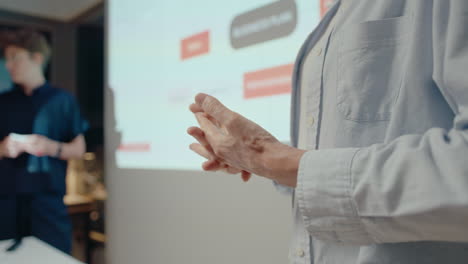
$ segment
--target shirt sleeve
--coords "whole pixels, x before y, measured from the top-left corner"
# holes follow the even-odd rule
[[[363,148],[333,149],[307,152],[300,161],[296,191],[297,203],[307,229],[310,235],[322,240],[360,244],[403,242],[416,241],[441,241],[468,242],[468,75],[466,71],[468,64],[468,2],[463,0],[449,1],[434,1],[434,69],[433,78],[444,98],[450,105],[456,115],[451,129],[431,128],[423,134],[402,136],[387,144],[378,144]]]
[[[78,103],[74,97],[70,96],[68,102],[67,109],[65,114],[68,121],[67,124],[67,141],[71,141],[75,138],[81,134],[85,133],[89,128],[89,124],[83,117]]]

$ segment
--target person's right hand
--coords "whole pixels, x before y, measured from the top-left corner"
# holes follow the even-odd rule
[[[0,158],[12,158],[12,159],[16,158],[21,155],[24,151],[24,149],[21,143],[16,141],[12,140],[10,136],[6,136],[3,141],[0,142]]]

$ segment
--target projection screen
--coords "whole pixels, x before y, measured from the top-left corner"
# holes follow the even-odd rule
[[[331,1],[305,0],[282,0],[278,1],[254,0],[220,1],[210,0],[109,0],[106,7],[106,68],[105,107],[106,183],[109,193],[106,212],[106,223],[108,263],[119,264],[138,263],[191,264],[287,263],[289,240],[291,233],[291,197],[278,192],[269,180],[255,176],[247,183],[243,183],[239,176],[200,172],[202,159],[190,151],[188,146],[194,140],[185,133],[187,128],[197,123],[187,108],[198,91],[214,95],[229,107],[263,126],[281,141],[289,142],[289,128],[291,76],[296,55],[303,42],[315,27]]]

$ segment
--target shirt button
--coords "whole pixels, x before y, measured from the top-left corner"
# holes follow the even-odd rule
[[[308,119],[308,121],[307,121],[309,126],[313,126],[313,125],[315,121],[314,117],[310,116]]]
[[[319,48],[317,51],[317,56],[320,56],[322,53],[322,48]]]
[[[299,256],[300,257],[304,257],[305,253],[303,249],[297,249],[296,253],[298,257]]]

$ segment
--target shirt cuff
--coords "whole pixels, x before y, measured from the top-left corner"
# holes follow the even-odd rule
[[[273,184],[277,191],[282,194],[290,196],[292,195],[294,189],[291,187],[280,184],[277,182],[273,180]]]
[[[357,208],[352,197],[353,190],[353,186],[351,174],[352,161],[359,149],[355,148],[345,148],[343,149],[333,149],[315,150],[306,152],[300,160],[296,190],[298,208],[303,218],[304,224],[310,235],[319,240],[357,244],[367,244],[375,242],[366,231],[357,212]]]

